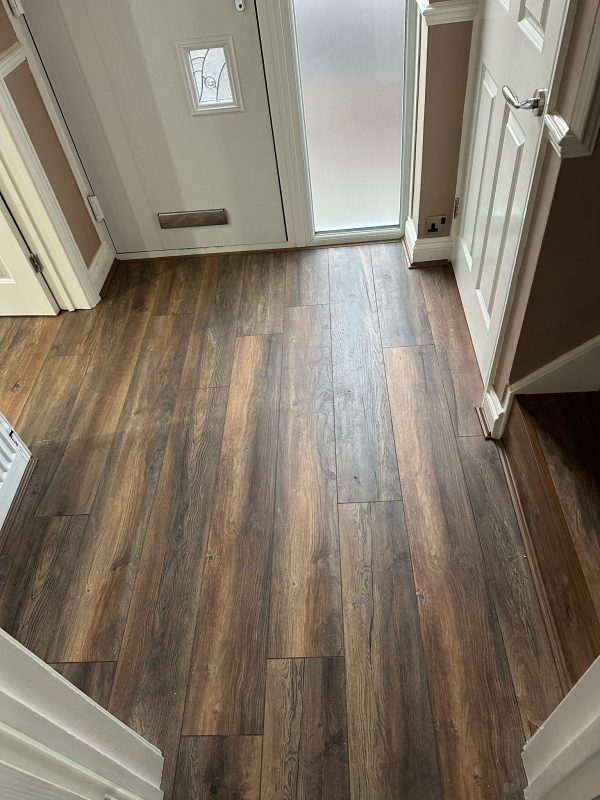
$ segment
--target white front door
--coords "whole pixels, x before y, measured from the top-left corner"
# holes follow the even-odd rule
[[[1,196],[0,198],[0,316],[37,315],[56,315],[59,309],[43,277],[35,271],[30,260],[29,250],[13,220]]]
[[[119,253],[178,250],[187,248],[243,246],[286,242],[286,234],[254,0],[168,0],[24,0],[26,15],[55,89]],[[212,210],[225,208],[226,224],[161,229],[158,214]]]
[[[521,101],[532,98],[536,89],[551,90],[569,7],[568,0],[483,0],[473,37],[469,95],[472,100],[471,128],[466,133],[463,144],[461,202],[458,234],[455,241],[454,268],[482,377],[487,382],[506,307],[538,156],[543,126],[543,115],[535,116],[532,110],[514,109],[503,96],[503,86],[509,86]]]

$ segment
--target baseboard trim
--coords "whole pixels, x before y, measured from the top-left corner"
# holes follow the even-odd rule
[[[107,241],[102,241],[98,250],[89,267],[89,275],[92,283],[97,292],[100,293],[109,272],[116,257],[115,251]]]
[[[13,499],[7,515],[3,523],[0,527],[0,550],[2,549],[17,515],[17,513],[26,491],[32,475],[38,461],[36,458],[31,457],[28,462],[16,492]]]
[[[428,262],[439,262],[446,263],[451,260],[453,249],[453,237],[449,236],[444,237],[422,238],[418,238],[416,228],[413,220],[409,217],[406,221],[405,228],[405,243],[409,259],[411,265],[424,264]]]
[[[530,531],[519,495],[514,475],[507,452],[502,442],[496,442],[501,463],[504,472],[527,560],[533,583],[536,596],[540,605],[540,609],[562,690],[565,696],[572,686],[564,654],[548,598]]]

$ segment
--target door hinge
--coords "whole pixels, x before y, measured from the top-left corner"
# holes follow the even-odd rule
[[[25,14],[24,9],[22,5],[21,0],[8,0],[12,13],[16,16],[21,16]]]
[[[460,202],[460,198],[459,197],[455,197],[454,201],[453,212],[453,218],[456,219],[459,213]]]
[[[102,221],[105,218],[97,196],[93,194],[87,196],[87,199],[95,219],[98,222]]]
[[[30,262],[33,269],[37,274],[43,273],[43,266],[39,258],[36,254],[30,254],[29,257]]]

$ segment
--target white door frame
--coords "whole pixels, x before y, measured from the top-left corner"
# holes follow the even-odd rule
[[[522,758],[528,780],[528,786],[525,791],[525,800],[593,800],[600,795],[600,658],[594,662],[532,738],[524,746]]]
[[[293,6],[293,0],[256,0],[256,4],[265,70],[284,211],[290,247],[298,247],[378,241],[401,238],[404,234],[404,222],[409,214],[412,191],[416,106],[419,29],[418,25],[419,13],[415,0],[406,0],[405,52],[400,219],[399,226],[334,233],[316,234],[313,219],[307,149],[302,109],[302,101]]]
[[[0,0],[5,8],[19,41],[0,57],[0,189],[29,246],[39,257],[43,265],[45,278],[62,309],[93,308],[100,300],[99,291],[114,258],[114,252],[104,225],[97,223],[85,199],[91,191],[49,86],[43,69],[22,18],[14,16],[6,0]],[[15,68],[26,60],[62,146],[100,239],[100,248],[89,270],[81,254],[45,172],[4,80]]]
[[[97,704],[0,628],[0,795],[8,800],[33,797],[43,800],[81,800],[162,800],[163,794],[160,788],[163,760],[160,751]]]
[[[493,353],[488,374],[483,376],[484,390],[482,401],[483,412],[488,430],[493,438],[502,438],[514,393],[509,387],[503,397],[498,397],[493,383],[505,342],[509,319],[515,298],[518,279],[523,258],[545,154],[547,146],[552,146],[560,158],[590,155],[594,148],[600,127],[600,92],[594,89],[600,80],[600,15],[597,16],[570,126],[556,110],[562,74],[577,4],[568,0],[568,12],[560,48],[555,66],[551,92],[547,100],[548,113],[544,116],[544,120],[533,177],[529,190],[527,205],[501,323],[493,349]],[[464,133],[468,129],[473,111],[473,82],[476,78],[473,62],[476,55],[472,48],[463,124],[463,138],[459,163],[459,176],[456,195],[460,198],[464,193],[464,186],[468,161],[469,142]],[[455,228],[452,232],[455,247],[459,244]]]

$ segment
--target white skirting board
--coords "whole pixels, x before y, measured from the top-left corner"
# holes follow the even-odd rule
[[[413,219],[409,217],[406,221],[405,228],[405,240],[408,253],[411,264],[415,264],[434,261],[438,261],[451,260],[453,249],[453,236],[425,238],[418,238]]]
[[[0,412],[0,530],[5,521],[31,458],[31,453],[16,433],[6,418]]]
[[[113,262],[116,257],[115,251],[107,241],[102,242],[94,258],[89,266],[89,274],[93,285],[96,290],[100,292]]]

